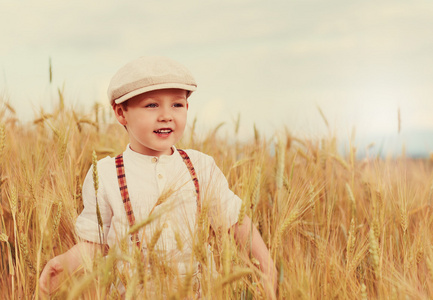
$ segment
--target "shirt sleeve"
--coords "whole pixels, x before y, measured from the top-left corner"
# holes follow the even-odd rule
[[[215,228],[222,227],[227,229],[238,222],[238,217],[242,202],[242,200],[235,194],[230,189],[226,178],[222,172],[218,167],[212,157],[206,155],[206,160],[203,179],[203,186],[201,187],[202,199],[203,205],[209,205],[209,210],[211,223]]]
[[[77,235],[81,238],[88,241],[96,243],[106,243],[108,232],[110,228],[112,215],[112,211],[110,206],[106,200],[106,196],[104,190],[103,180],[98,180],[99,186],[97,196],[95,194],[93,179],[93,168],[91,167],[86,176],[83,185],[82,194],[84,209],[78,217],[76,221],[75,228]],[[103,225],[103,228],[99,228],[97,216],[97,210],[96,203],[98,202],[101,217]]]

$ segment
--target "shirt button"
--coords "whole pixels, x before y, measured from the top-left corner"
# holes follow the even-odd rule
[[[163,178],[163,175],[162,174],[158,174],[158,178],[161,179]]]
[[[155,163],[159,160],[158,159],[157,157],[153,157],[152,160],[153,163]]]

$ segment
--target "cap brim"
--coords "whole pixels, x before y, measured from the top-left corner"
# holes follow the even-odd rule
[[[181,89],[186,90],[191,92],[195,91],[197,87],[192,85],[188,85],[179,83],[166,83],[162,84],[158,84],[144,87],[130,92],[114,100],[114,103],[119,104],[128,100],[133,97],[143,93],[155,90],[168,89],[172,88],[175,89]],[[188,96],[191,94],[190,92]]]

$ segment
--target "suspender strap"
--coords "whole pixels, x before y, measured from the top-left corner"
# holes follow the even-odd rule
[[[128,221],[130,228],[135,224],[135,218],[131,204],[127,186],[124,167],[123,157],[122,153],[115,158],[117,175],[120,192],[124,206]],[[131,240],[136,242],[136,245],[141,249],[141,244],[138,237],[138,233],[134,233]]]
[[[199,182],[193,165],[189,157],[186,152],[180,149],[177,149],[188,169],[195,187],[197,198],[197,217],[198,219],[201,211],[200,191],[199,188]],[[198,281],[197,294],[197,298],[199,299],[201,298],[200,293],[200,280]],[[199,260],[198,263],[198,271],[200,275],[202,272],[202,265]]]
[[[199,214],[201,211],[200,192],[199,188],[199,184],[197,176],[193,165],[189,157],[185,151],[180,149],[177,149],[177,150],[181,156],[189,171],[193,182],[194,184],[197,197],[197,213]]]
[[[124,206],[130,228],[135,224],[135,218],[131,204],[127,186],[124,167],[123,157],[122,153],[115,158],[117,175],[120,192]],[[198,179],[193,165],[189,157],[186,152],[180,149],[177,149],[187,167],[190,174],[195,187],[196,192],[197,196],[197,213],[199,214],[201,210],[200,196],[199,185]],[[137,246],[141,249],[141,243],[136,232],[132,237],[132,241],[135,241]]]

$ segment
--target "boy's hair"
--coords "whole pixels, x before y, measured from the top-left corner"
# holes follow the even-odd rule
[[[128,101],[125,101],[119,104],[121,107],[122,107],[123,111],[127,111],[128,103]]]
[[[168,58],[158,56],[156,57],[142,57],[132,61],[119,69],[110,82],[108,89],[108,95],[111,104],[120,104],[125,102],[135,96],[147,92],[155,90],[173,88],[182,89],[187,91],[187,98],[197,87],[196,82],[189,70],[184,66],[177,62]]]

